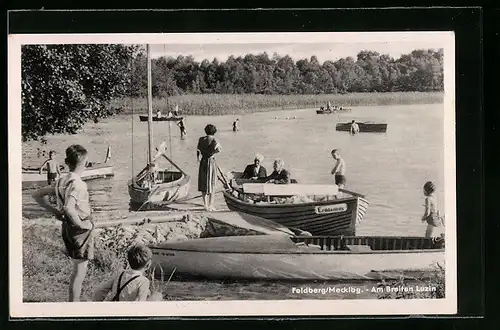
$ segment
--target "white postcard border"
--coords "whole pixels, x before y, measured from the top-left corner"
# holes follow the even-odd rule
[[[51,317],[190,316],[227,316],[362,315],[453,314],[457,313],[456,224],[456,175],[455,152],[455,44],[453,32],[413,32],[275,33],[187,33],[165,34],[55,34],[8,35],[8,82],[9,97],[8,101],[9,195],[9,297],[11,317]],[[125,302],[109,303],[84,302],[80,303],[23,303],[22,276],[22,196],[21,117],[21,44],[82,44],[89,43],[160,44],[233,43],[287,43],[318,43],[419,42],[438,42],[444,50],[444,154],[446,237],[446,278],[445,283],[446,299],[384,300],[288,300],[236,301],[176,301],[129,303]]]

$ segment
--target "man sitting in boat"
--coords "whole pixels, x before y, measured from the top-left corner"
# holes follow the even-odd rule
[[[254,163],[252,164],[247,165],[243,173],[242,178],[247,179],[257,180],[260,179],[265,179],[267,176],[267,172],[266,170],[261,164],[264,158],[261,154],[256,154],[254,159]]]
[[[267,177],[264,181],[267,183],[282,184],[290,184],[291,182],[290,176],[289,172],[285,169],[284,168],[284,161],[281,159],[276,159],[273,164],[273,168],[274,170],[271,175]]]
[[[162,116],[161,112],[159,109],[157,112],[157,118],[161,118]]]

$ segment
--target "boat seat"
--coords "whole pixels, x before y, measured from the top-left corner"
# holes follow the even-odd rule
[[[367,252],[372,251],[371,247],[367,245],[345,245],[345,250],[351,251],[354,252]]]

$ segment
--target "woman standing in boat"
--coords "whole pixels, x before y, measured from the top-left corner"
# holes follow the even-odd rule
[[[215,211],[213,204],[213,200],[217,176],[217,166],[215,160],[215,155],[221,151],[221,146],[214,136],[217,131],[216,126],[210,124],[205,127],[206,136],[200,138],[197,147],[197,160],[201,163],[199,164],[198,185],[198,189],[202,194],[203,201],[205,210],[210,211]]]

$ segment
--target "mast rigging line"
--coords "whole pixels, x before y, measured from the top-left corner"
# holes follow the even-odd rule
[[[165,70],[166,84],[165,88],[166,98],[166,108],[168,112],[167,113],[171,112],[169,108],[169,93],[168,89],[169,83],[168,66],[166,60],[165,61]],[[172,147],[171,128],[171,121],[168,121],[169,127],[169,151],[170,159],[173,159]],[[165,55],[166,53],[166,44],[163,44],[164,52]],[[169,164],[169,168],[171,169],[173,165]]]

